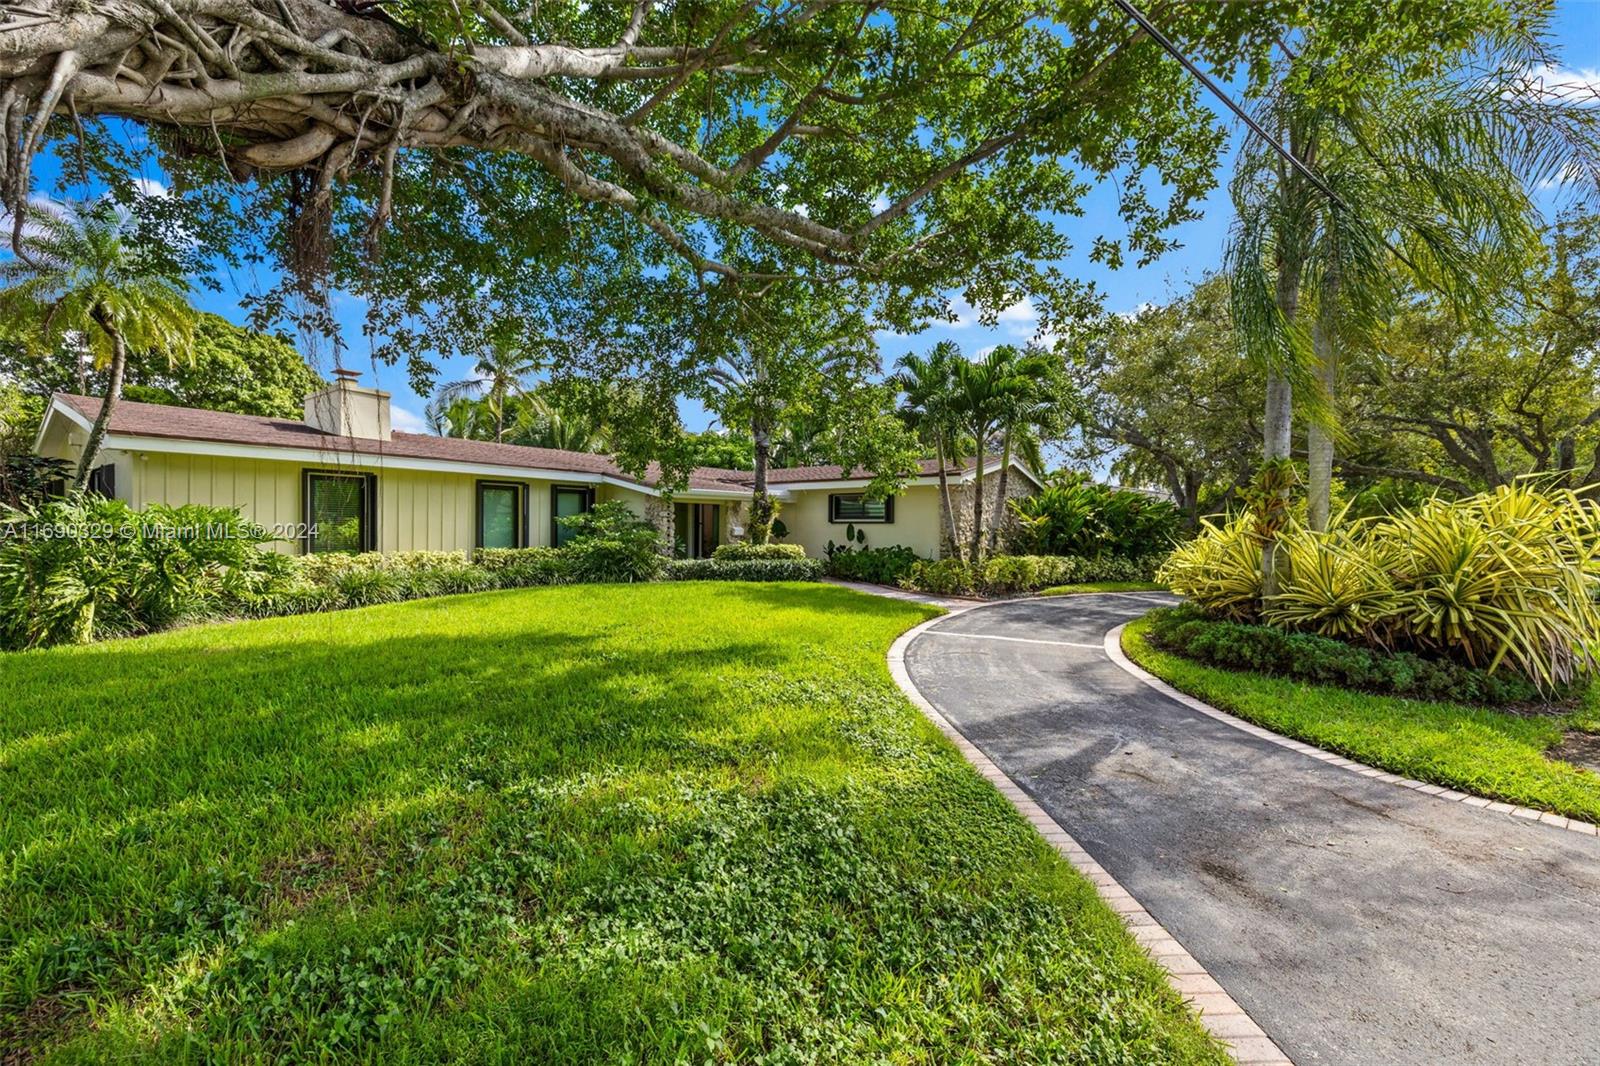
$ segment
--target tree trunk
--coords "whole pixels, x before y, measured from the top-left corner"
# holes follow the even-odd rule
[[[1337,305],[1340,282],[1335,268],[1330,268],[1323,289],[1323,296],[1313,329],[1313,347],[1317,364],[1316,371],[1330,419],[1334,415],[1338,384]],[[1308,427],[1308,519],[1311,529],[1326,531],[1331,515],[1331,485],[1335,446],[1333,436],[1329,427],[1313,420]]]
[[[978,443],[975,464],[973,511],[973,524],[969,541],[969,562],[975,566],[981,562],[981,545],[983,526],[984,498],[984,469],[986,432],[980,431],[977,436]]]
[[[747,531],[747,540],[753,544],[766,544],[769,539],[773,515],[772,501],[768,491],[768,471],[770,456],[770,428],[758,422],[753,422],[751,427],[754,444],[754,474],[751,513]]]
[[[96,308],[93,314],[96,321],[107,334],[112,344],[112,354],[107,389],[100,411],[93,424],[81,457],[75,480],[75,487],[79,492],[86,489],[102,448],[111,416],[121,393],[127,357],[125,341],[113,317],[101,308]]]
[[[1002,465],[999,476],[996,507],[988,537],[988,551],[991,556],[996,553],[1000,529],[1006,518],[1008,476],[1012,444],[1011,429],[1007,428],[1003,435],[1002,456]]]
[[[942,429],[935,432],[936,455],[939,467],[938,476],[944,515],[945,533],[949,555],[960,557],[960,544],[946,466],[948,457],[944,442],[944,432]],[[952,439],[952,451],[955,444]]]
[[[1292,400],[1290,379],[1280,371],[1268,370],[1264,431],[1264,459],[1268,462],[1289,457],[1291,448]],[[1264,596],[1276,595],[1278,587],[1277,537],[1271,537],[1263,543],[1262,570]]]

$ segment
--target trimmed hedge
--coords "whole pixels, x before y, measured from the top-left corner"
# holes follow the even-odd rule
[[[998,555],[985,560],[976,568],[956,558],[916,562],[900,583],[903,587],[938,595],[993,596],[1030,592],[1059,585],[1117,581],[1122,582],[1151,581],[1162,557],[1157,555],[1134,558],[1110,556],[1091,558],[1068,556],[1020,556]]]
[[[820,579],[823,573],[821,560],[803,558],[733,560],[715,559],[698,559],[674,560],[667,563],[663,575],[668,580],[770,581],[814,581]]]
[[[1308,633],[1284,631],[1264,625],[1241,623],[1209,618],[1194,604],[1151,611],[1148,638],[1151,645],[1206,665],[1265,674],[1395,696],[1473,704],[1500,704],[1538,700],[1542,696],[1532,682],[1510,671],[1493,674],[1445,659],[1425,658],[1410,652],[1386,652]]]
[[[718,545],[711,556],[717,562],[733,562],[759,560],[802,560],[807,557],[804,548],[797,544],[773,543],[757,544],[743,542]]]
[[[907,577],[920,560],[914,550],[902,545],[887,547],[837,551],[827,560],[826,569],[829,576],[842,579],[896,586]]]

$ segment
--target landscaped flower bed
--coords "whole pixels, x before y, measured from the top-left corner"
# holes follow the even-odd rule
[[[1593,674],[1600,645],[1600,509],[1569,491],[1541,492],[1519,484],[1456,501],[1437,499],[1381,519],[1351,522],[1322,533],[1294,525],[1279,534],[1276,593],[1263,594],[1262,537],[1248,514],[1225,525],[1206,525],[1200,537],[1178,547],[1160,570],[1159,578],[1214,618],[1263,624],[1279,630],[1313,633],[1366,647],[1412,651],[1493,672],[1517,673],[1550,691]]]

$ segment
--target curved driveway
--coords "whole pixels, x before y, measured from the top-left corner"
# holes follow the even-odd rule
[[[907,670],[922,694],[1056,819],[1195,956],[1297,1064],[1500,1063],[1600,1064],[1600,840],[1374,781],[1243,733],[1170,700],[1112,664],[1100,648],[1106,630],[1170,599],[1153,595],[1083,595],[1007,603],[953,616],[916,637],[905,653]]]

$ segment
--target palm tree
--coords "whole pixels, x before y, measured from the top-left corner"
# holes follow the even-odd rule
[[[999,536],[1008,502],[1008,481],[1012,456],[1020,449],[1028,455],[1034,468],[1039,466],[1041,433],[1058,432],[1065,419],[1058,386],[1060,378],[1051,359],[1036,348],[1022,353],[1009,346],[1001,346],[994,352],[1000,363],[999,414],[997,426],[1001,441],[1001,463],[997,493],[996,515],[988,533],[988,550],[991,555],[997,550]]]
[[[141,244],[132,234],[130,216],[106,202],[71,205],[61,213],[36,209],[30,212],[29,229],[17,247],[18,255],[0,265],[0,311],[9,317],[38,321],[37,340],[52,347],[86,345],[96,368],[109,368],[107,391],[82,453],[73,485],[84,490],[96,465],[114,409],[120,399],[129,353],[159,353],[171,361],[192,357],[196,313],[185,297],[189,286],[174,261]]]
[[[443,385],[426,407],[425,418],[432,424],[452,424],[452,435],[467,435],[448,420],[448,413],[460,399],[484,400],[493,419],[493,440],[503,442],[505,433],[507,402],[512,397],[528,397],[525,381],[545,364],[540,351],[555,345],[550,341],[529,341],[513,322],[503,321],[490,330],[488,349],[476,360],[469,378]]]
[[[1402,282],[1441,292],[1463,313],[1487,318],[1497,299],[1477,282],[1495,259],[1525,255],[1537,245],[1537,213],[1525,189],[1544,180],[1581,175],[1591,182],[1600,177],[1600,113],[1555,99],[1525,73],[1541,56],[1538,21],[1474,42],[1474,50],[1419,76],[1397,62],[1366,77],[1359,92],[1330,99],[1316,93],[1321,71],[1314,62],[1292,56],[1286,72],[1302,88],[1279,91],[1266,100],[1256,117],[1319,175],[1333,199],[1256,137],[1247,142],[1233,188],[1239,215],[1229,252],[1236,318],[1253,358],[1268,370],[1268,403],[1263,452],[1267,463],[1289,459],[1290,395],[1299,388],[1308,411],[1309,519],[1316,528],[1327,527],[1335,446],[1337,385],[1341,349],[1364,338]],[[1267,592],[1275,590],[1275,543],[1268,542],[1262,559]],[[1313,307],[1309,330],[1299,311],[1306,301]]]
[[[955,405],[955,368],[963,359],[958,346],[952,341],[938,342],[926,357],[908,353],[896,363],[896,372],[888,383],[904,397],[900,410],[901,418],[927,442],[932,442],[935,452],[948,551],[959,555],[959,539],[948,479],[948,466],[959,446],[960,418]]]
[[[1002,424],[1022,385],[1013,372],[1017,355],[1016,349],[1002,344],[977,361],[958,360],[954,366],[954,408],[964,430],[970,434],[975,446],[974,494],[968,556],[971,564],[981,563],[984,526],[984,467],[992,440]]]
[[[603,452],[609,450],[610,444],[604,423],[571,406],[562,404],[543,389],[535,389],[525,395],[517,408],[515,422],[511,430],[511,441],[519,445],[583,452]]]

